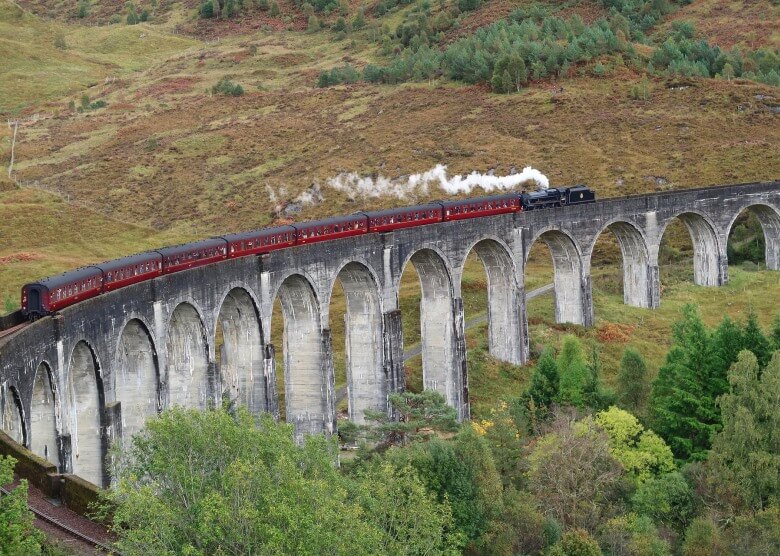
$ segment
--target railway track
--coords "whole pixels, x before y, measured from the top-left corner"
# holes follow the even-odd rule
[[[17,325],[4,330],[0,330],[0,338],[2,338],[15,332],[20,330],[25,327],[30,323],[28,322],[24,322]]]
[[[58,519],[49,515],[42,511],[28,504],[28,508],[35,516],[39,520],[50,525],[83,543],[84,543],[107,554],[112,554],[122,556],[115,549],[99,540],[95,539]],[[0,496],[10,495],[10,491],[3,487],[0,487]]]

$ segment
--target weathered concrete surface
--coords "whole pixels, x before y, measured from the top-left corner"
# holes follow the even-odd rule
[[[110,444],[137,431],[149,415],[175,404],[203,408],[226,400],[279,416],[279,403],[275,385],[276,372],[285,373],[286,420],[295,424],[299,433],[336,432],[335,400],[329,308],[335,280],[340,280],[347,299],[347,356],[350,418],[360,422],[366,409],[387,409],[387,395],[404,388],[402,327],[398,301],[398,287],[405,265],[414,264],[421,279],[422,356],[425,387],[439,390],[464,419],[468,417],[468,379],[460,277],[467,257],[473,250],[485,266],[488,282],[489,347],[492,355],[515,364],[526,361],[528,350],[524,274],[526,257],[536,240],[549,244],[553,257],[557,320],[591,325],[594,320],[590,274],[592,250],[601,233],[614,233],[623,253],[625,302],[640,307],[658,307],[660,300],[658,253],[664,231],[672,220],[680,218],[690,230],[694,245],[695,283],[716,287],[727,282],[726,239],[739,213],[749,208],[761,221],[767,240],[767,267],[780,270],[780,181],[681,191],[600,201],[595,204],[444,223],[281,250],[263,256],[234,260],[163,277],[86,301],[0,339],[0,402],[3,428],[65,472],[73,471],[98,484],[108,484],[105,457]],[[270,338],[272,308],[277,297],[283,306],[284,336],[276,347]],[[283,369],[275,369],[274,352],[283,349]]]
[[[61,419],[59,412],[59,406],[56,402],[56,395],[55,384],[52,379],[51,372],[46,363],[41,363],[36,372],[33,388],[30,418],[30,448],[33,453],[37,454],[55,465],[59,465],[59,451],[57,447],[57,431],[62,430]]]

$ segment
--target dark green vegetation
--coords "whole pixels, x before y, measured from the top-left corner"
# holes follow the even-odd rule
[[[124,451],[114,453],[118,485],[105,498],[116,507],[114,522],[124,554],[166,553],[209,554],[235,553],[510,554],[572,555],[771,554],[780,550],[780,449],[776,438],[780,425],[780,340],[780,316],[768,337],[751,316],[744,322],[725,321],[714,331],[703,325],[695,307],[687,306],[674,328],[675,342],[658,377],[653,382],[647,419],[620,406],[644,413],[648,377],[641,354],[625,350],[620,373],[634,380],[620,380],[617,394],[602,386],[598,349],[587,350],[575,336],[566,336],[556,356],[549,348],[538,361],[528,387],[493,407],[489,418],[459,425],[441,396],[432,392],[395,394],[390,401],[402,419],[396,422],[375,414],[363,429],[345,427],[359,447],[353,458],[344,453],[336,466],[336,442],[317,436],[297,445],[289,425],[275,423],[266,415],[257,420],[245,412],[170,410],[148,424]]]
[[[780,349],[780,345],[772,345],[759,328],[754,314],[749,315],[746,324],[734,323],[727,316],[716,330],[707,330],[694,306],[685,306],[683,314],[683,319],[675,324],[673,331],[674,343],[654,382],[650,402],[650,414],[655,430],[667,439],[677,458],[684,460],[701,460],[707,458],[713,437],[723,426],[717,399],[727,392],[729,383],[727,372],[743,350],[748,350],[756,356],[762,369],[769,363],[772,351]]]
[[[601,0],[609,14],[588,25],[576,14],[566,19],[554,14],[559,10],[540,4],[516,9],[505,19],[478,29],[475,33],[448,44],[446,34],[455,24],[459,7],[444,5],[434,14],[429,3],[411,11],[393,33],[381,35],[378,40],[387,54],[396,43],[393,59],[386,65],[367,64],[362,76],[367,82],[397,83],[405,81],[422,81],[443,74],[451,79],[468,83],[488,83],[496,93],[518,92],[530,82],[584,73],[586,64],[594,76],[603,77],[608,70],[628,66],[652,76],[719,77],[728,80],[741,77],[780,87],[780,56],[776,50],[764,49],[743,51],[737,48],[724,50],[697,36],[694,24],[677,20],[667,32],[645,35],[662,17],[675,9],[674,3]],[[317,82],[320,87],[354,81],[345,79],[321,79]],[[632,94],[636,100],[649,100],[649,92]]]

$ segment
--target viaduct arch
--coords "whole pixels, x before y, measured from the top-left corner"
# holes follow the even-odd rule
[[[403,336],[398,296],[400,278],[407,263],[415,265],[422,284],[421,318],[424,386],[441,392],[463,420],[469,417],[469,392],[461,282],[466,259],[473,251],[484,265],[488,281],[488,343],[493,356],[512,363],[524,363],[528,356],[525,275],[527,255],[536,241],[547,243],[553,256],[557,321],[592,325],[595,319],[591,291],[591,258],[596,241],[603,232],[615,235],[622,254],[625,303],[654,309],[660,305],[659,246],[669,222],[680,218],[693,238],[696,284],[718,287],[728,281],[727,238],[739,214],[748,209],[758,217],[765,235],[767,268],[780,271],[780,182],[764,182],[601,200],[592,204],[449,222],[298,246],[259,256],[234,259],[165,276],[84,301],[0,339],[0,425],[18,441],[61,468],[104,486],[109,480],[105,459],[109,445],[130,437],[152,415],[172,405],[202,408],[222,403],[247,405],[253,413],[268,412],[295,425],[298,434],[336,433],[336,400],[329,319],[331,291],[339,280],[346,298],[347,394],[350,420],[360,422],[366,409],[389,411],[388,394],[405,389]],[[277,347],[271,339],[271,317],[277,296],[283,308],[284,332]],[[285,415],[281,415],[276,372],[285,376]],[[284,356],[278,369],[275,354],[280,348]]]

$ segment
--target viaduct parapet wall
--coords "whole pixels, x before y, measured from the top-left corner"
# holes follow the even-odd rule
[[[411,262],[419,274],[422,293],[420,312],[424,388],[439,391],[464,420],[470,416],[461,280],[466,259],[473,250],[484,265],[488,280],[488,336],[491,355],[514,364],[526,363],[529,345],[525,301],[525,264],[532,245],[542,240],[554,257],[555,320],[591,326],[595,320],[591,289],[591,254],[602,233],[613,232],[622,250],[625,304],[652,309],[660,304],[659,248],[666,226],[677,217],[686,225],[694,244],[694,281],[701,286],[720,286],[728,282],[727,237],[739,213],[749,208],[762,223],[766,241],[766,267],[780,271],[780,181],[677,191],[599,201],[591,204],[450,222],[299,246],[257,257],[235,259],[154,279],[90,299],[36,322],[0,341],[0,425],[16,440],[59,467],[103,486],[109,482],[105,458],[110,445],[139,431],[147,418],[172,405],[202,408],[228,401],[280,416],[280,399],[286,421],[294,424],[298,434],[336,432],[336,398],[329,317],[330,299],[337,279],[346,295],[346,347],[349,419],[361,423],[366,409],[388,411],[388,393],[404,390],[403,341],[398,291],[403,270]],[[284,314],[284,337],[271,339],[273,305],[278,298]],[[276,389],[276,373],[284,373],[284,397]],[[283,368],[276,368],[275,351],[283,351]]]

